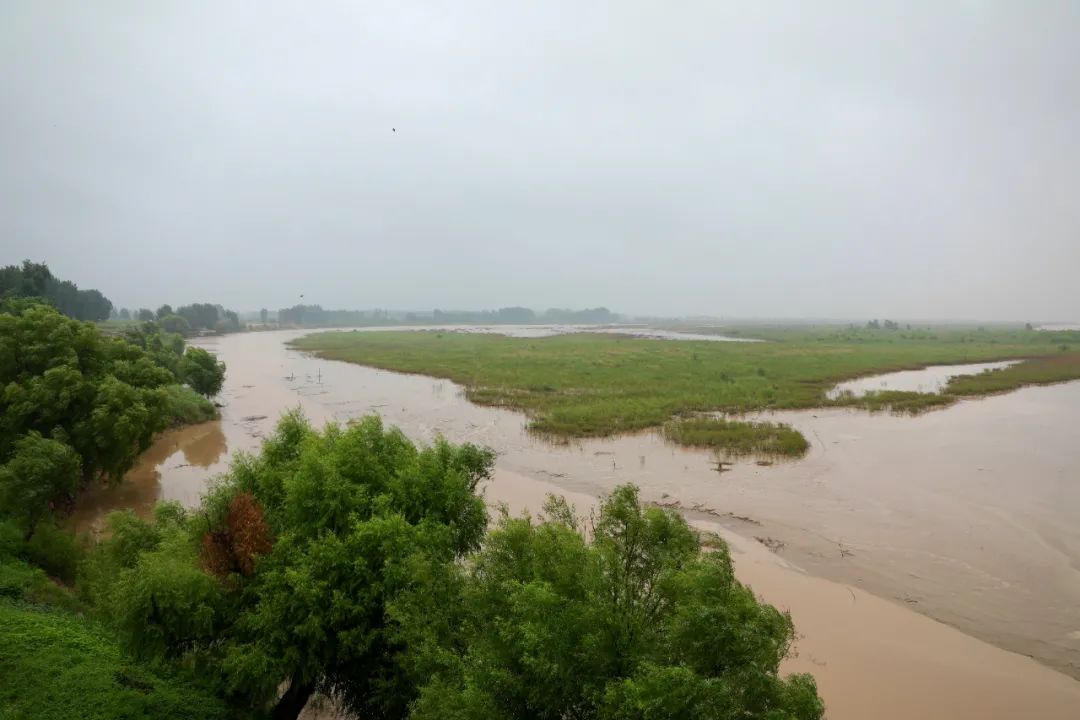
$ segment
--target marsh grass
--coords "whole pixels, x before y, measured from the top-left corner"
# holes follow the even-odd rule
[[[446,378],[464,386],[468,399],[479,404],[512,408],[529,413],[531,430],[555,437],[596,437],[663,427],[671,418],[706,412],[740,413],[750,411],[807,408],[842,405],[913,413],[954,402],[953,396],[891,392],[830,400],[826,393],[840,381],[875,374],[940,365],[1069,355],[1058,350],[1060,345],[1080,343],[1080,332],[1050,333],[1016,330],[947,329],[895,331],[826,327],[794,328],[740,329],[743,337],[767,337],[769,342],[741,343],[654,340],[604,334],[580,334],[538,338],[513,338],[497,335],[438,332],[328,332],[301,337],[293,345],[323,358],[346,361],[388,370]],[[1026,361],[995,380],[994,387],[1014,387],[1031,382]],[[1076,378],[1075,367],[1060,363],[1036,372],[1039,377]]]
[[[884,390],[882,391],[871,391],[858,396],[842,396],[836,404],[851,405],[873,412],[888,411],[886,412],[916,414],[930,410],[947,406],[954,403],[957,397],[942,393],[923,393],[910,391]]]
[[[748,422],[708,417],[696,417],[671,420],[663,425],[662,434],[671,441],[684,446],[713,449],[735,457],[754,455],[801,457],[809,448],[809,443],[801,433],[787,425],[768,422]]]

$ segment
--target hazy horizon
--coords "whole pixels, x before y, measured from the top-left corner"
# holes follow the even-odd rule
[[[310,303],[329,308],[461,309],[605,306],[626,315],[1047,322],[1080,320],[1076,273],[1080,265],[1080,82],[1080,3],[957,2],[904,4],[822,3],[550,3],[528,8],[495,3],[379,3],[141,4],[13,1],[0,5],[0,265],[45,260],[57,276],[104,292],[119,308],[208,301],[245,311]]]

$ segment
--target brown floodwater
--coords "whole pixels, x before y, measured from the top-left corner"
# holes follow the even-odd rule
[[[740,460],[720,474],[710,453],[671,447],[654,433],[553,445],[529,434],[522,413],[470,404],[453,382],[312,358],[283,345],[303,333],[284,331],[232,335],[198,341],[228,363],[222,420],[164,434],[120,487],[92,492],[75,516],[80,528],[99,527],[106,511],[127,506],[145,514],[159,497],[194,504],[210,476],[224,469],[232,452],[255,449],[282,411],[299,406],[317,425],[376,412],[420,442],[442,434],[453,441],[483,443],[499,451],[498,472],[486,490],[489,502],[506,501],[515,511],[539,509],[546,492],[561,492],[583,505],[622,482],[637,483],[647,499],[683,509],[691,521],[720,530],[731,544],[741,578],[769,601],[791,611],[801,638],[789,669],[810,671],[817,677],[832,718],[1075,718],[1080,716],[1080,683],[1022,655],[1077,675],[1080,664],[1080,486],[1076,429],[1080,424],[1080,383],[1027,389],[958,405],[914,418],[847,410],[814,410],[766,415],[799,427],[814,444],[806,459],[765,465]]]

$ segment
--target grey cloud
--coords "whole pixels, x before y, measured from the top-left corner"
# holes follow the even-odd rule
[[[1079,3],[1071,2],[705,2],[157,3],[12,0],[0,5],[0,228],[4,262],[43,258],[58,272],[130,306],[209,299],[242,309],[293,304],[301,293],[325,306],[398,308],[597,305],[638,313],[705,313],[732,316],[862,316],[1064,319],[1080,317],[1075,275],[1080,263],[1080,141]]]

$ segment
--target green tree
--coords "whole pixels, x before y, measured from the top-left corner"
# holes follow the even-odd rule
[[[166,317],[174,314],[173,310],[171,306],[167,304],[164,304],[158,308],[155,313],[156,319],[160,321]]]
[[[149,309],[145,308],[138,309],[137,319],[141,321],[152,321],[156,318],[154,312]]]
[[[176,333],[182,336],[188,336],[191,332],[191,328],[188,322],[184,317],[174,314],[169,314],[159,318],[160,325],[165,332]]]
[[[186,319],[192,328],[197,329],[209,330],[214,328],[219,319],[219,310],[217,306],[207,303],[198,303],[190,305],[181,306],[176,309],[176,314],[180,315]]]
[[[777,671],[795,636],[790,618],[757,598],[736,580],[726,546],[705,554],[683,519],[670,511],[641,507],[635,487],[623,486],[604,502],[588,543],[565,501],[549,501],[545,523],[505,515],[480,552],[453,581],[445,579],[393,605],[396,625],[420,657],[413,662],[418,675],[429,678],[414,706],[414,718],[599,718],[615,720],[734,718],[781,720],[818,720],[824,711],[811,676],[780,677]]]
[[[49,306],[27,301],[5,302],[0,310],[0,464],[8,461],[14,452],[16,441],[31,432],[72,446],[80,457],[84,480],[100,476],[119,479],[164,423],[165,386],[177,382],[172,372],[155,361],[154,354],[121,338],[103,336],[96,326],[67,318]]]
[[[224,363],[219,361],[210,353],[204,349],[195,347],[188,347],[180,361],[179,368],[181,378],[197,392],[207,397],[212,397],[219,393],[223,384],[226,370]]]
[[[14,516],[23,523],[26,541],[31,538],[39,522],[50,509],[66,503],[72,499],[81,477],[81,459],[72,447],[62,442],[43,437],[40,433],[32,431],[14,441],[11,457],[0,468],[0,507],[5,508],[9,516]]]
[[[444,575],[465,553],[478,547],[486,525],[486,511],[475,484],[491,472],[493,453],[471,446],[453,446],[441,440],[431,447],[418,450],[398,429],[385,430],[378,418],[370,417],[344,430],[333,425],[318,434],[296,413],[284,417],[258,457],[240,457],[206,500],[202,513],[186,519],[173,516],[141,531],[128,526],[93,555],[88,565],[99,570],[91,586],[106,597],[107,617],[132,649],[150,657],[168,657],[207,668],[207,677],[221,678],[220,691],[250,710],[274,704],[273,718],[295,718],[315,690],[332,693],[362,717],[404,717],[416,693],[416,679],[408,670],[403,636],[390,623],[387,607],[406,591],[417,589],[428,576]]]

